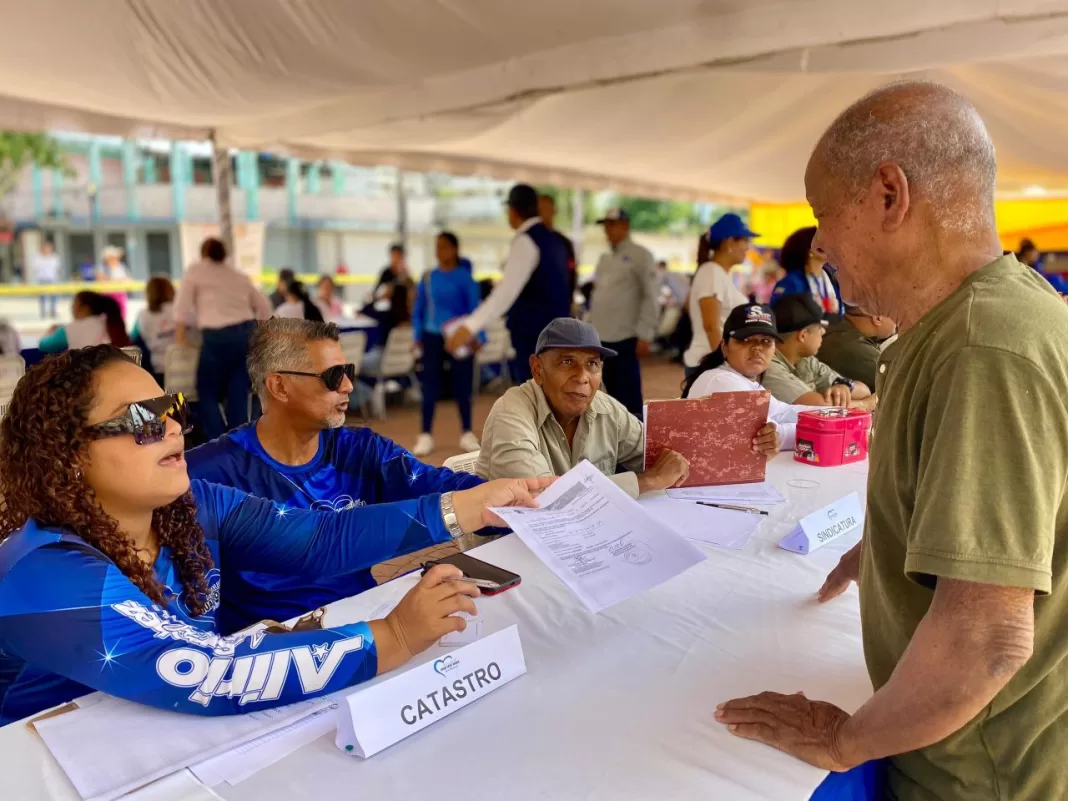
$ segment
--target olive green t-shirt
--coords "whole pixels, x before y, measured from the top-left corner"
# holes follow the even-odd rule
[[[763,386],[777,399],[788,404],[794,403],[798,397],[813,391],[823,393],[841,376],[814,356],[804,357],[798,360],[796,364],[791,364],[777,349],[762,381]]]
[[[880,353],[880,341],[866,336],[856,329],[848,319],[844,318],[833,323],[827,328],[818,355],[819,360],[835,371],[848,378],[861,382],[874,391],[876,380],[876,369]]]
[[[1049,801],[1068,798],[1068,591],[1064,578],[1068,553],[1068,507],[1065,497],[1068,466],[1068,308],[1039,274],[1006,255],[981,269],[884,352],[878,368],[879,418],[871,454],[860,590],[865,658],[876,690],[886,684],[930,604],[938,577],[1036,590],[1034,655],[974,721],[938,744],[890,759],[888,774],[889,797],[901,801]]]

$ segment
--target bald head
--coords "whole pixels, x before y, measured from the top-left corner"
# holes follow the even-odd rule
[[[943,227],[967,233],[993,223],[993,200],[996,170],[994,146],[976,109],[967,99],[945,86],[924,82],[903,82],[880,88],[850,106],[832,123],[812,155],[826,177],[838,185],[844,202],[866,192],[880,164],[891,163],[899,166],[907,180],[912,204],[927,202],[936,221]]]

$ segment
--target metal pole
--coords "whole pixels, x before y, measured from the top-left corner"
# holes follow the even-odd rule
[[[576,267],[581,264],[581,254],[583,242],[585,224],[584,215],[584,191],[580,188],[575,188],[572,193],[572,202],[571,237],[575,249]]]
[[[408,231],[407,207],[404,183],[404,172],[399,167],[397,170],[397,188],[396,192],[397,200],[397,238],[399,243],[407,249]]]
[[[238,263],[233,250],[233,225],[231,201],[232,171],[232,165],[228,149],[216,143],[214,131],[212,135],[213,151],[213,178],[215,186],[219,211],[220,229],[220,237],[230,254],[234,264]]]

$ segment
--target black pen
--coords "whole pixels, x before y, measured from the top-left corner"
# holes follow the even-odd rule
[[[765,516],[769,516],[769,512],[751,507],[740,506],[707,502],[697,501],[698,505],[715,508],[736,511]]]

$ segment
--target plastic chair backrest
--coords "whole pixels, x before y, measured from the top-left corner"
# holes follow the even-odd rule
[[[443,467],[461,473],[474,474],[480,454],[479,450],[447,458],[443,463]]]
[[[409,326],[396,326],[390,332],[383,351],[379,373],[379,377],[386,378],[396,378],[410,375],[415,370],[415,362],[413,329]]]
[[[340,346],[347,361],[355,365],[357,375],[359,374],[362,362],[365,354],[367,338],[365,333],[361,331],[355,332],[348,332],[340,334],[339,341]]]
[[[165,388],[168,393],[182,392],[188,401],[197,401],[196,384],[196,375],[200,349],[189,346],[173,344],[167,348],[164,369],[164,380]]]

